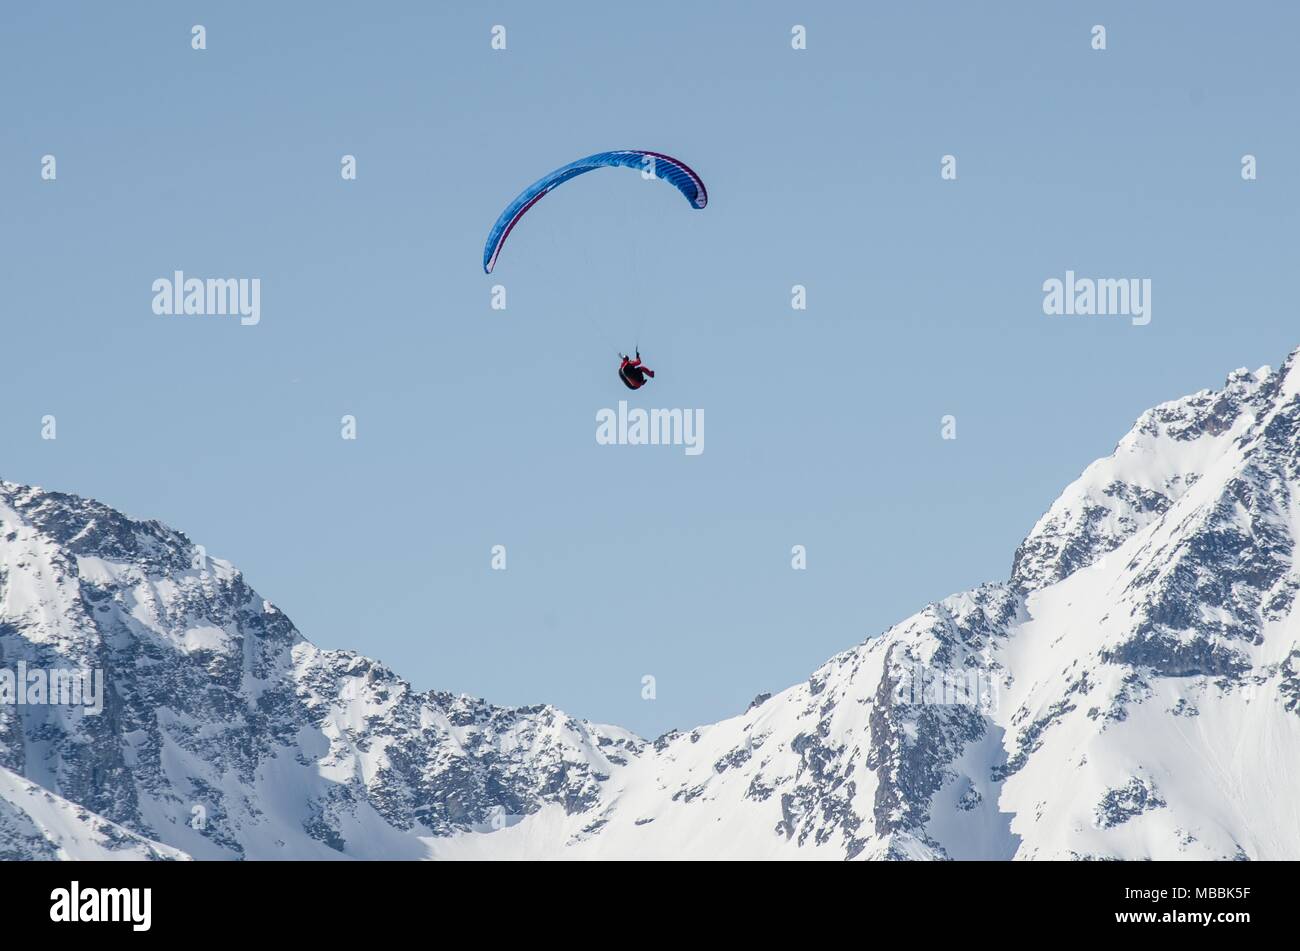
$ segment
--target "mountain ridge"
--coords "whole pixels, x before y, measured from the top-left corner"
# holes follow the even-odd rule
[[[827,661],[802,682],[755,702],[740,715],[648,741],[620,728],[572,718],[548,705],[509,708],[439,691],[418,692],[385,666],[355,653],[317,649],[229,563],[209,558],[182,533],[75,496],[0,481],[0,668],[26,663],[103,668],[108,684],[104,713],[0,705],[0,806],[16,813],[19,782],[34,783],[123,838],[143,857],[255,858],[703,857],[920,859],[973,858],[1285,858],[1300,854],[1300,813],[1281,795],[1300,780],[1300,628],[1294,605],[1300,574],[1293,555],[1300,532],[1300,372],[1294,352],[1279,370],[1234,371],[1219,390],[1203,390],[1145,411],[1109,456],[1094,461],[1045,511],[1014,553],[1009,578],[946,597]],[[16,831],[0,820],[0,850],[76,858],[81,838]],[[977,700],[949,687],[979,685]]]

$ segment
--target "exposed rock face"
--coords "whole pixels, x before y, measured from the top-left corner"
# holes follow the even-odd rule
[[[1009,580],[951,596],[826,663],[804,683],[755,701],[738,717],[647,743],[623,730],[576,720],[548,706],[513,710],[438,691],[420,694],[384,666],[350,652],[318,650],[228,564],[204,558],[185,535],[74,496],[0,482],[0,670],[88,668],[104,672],[103,710],[97,716],[71,704],[0,704],[0,857],[323,858],[609,855],[873,858],[1294,858],[1300,854],[1300,826],[1284,804],[1300,783],[1300,571],[1293,556],[1300,522],[1300,373],[1294,354],[1280,372],[1235,372],[1220,391],[1198,393],[1145,412],[1111,455],[1092,464],[1045,513],[1015,553]]]

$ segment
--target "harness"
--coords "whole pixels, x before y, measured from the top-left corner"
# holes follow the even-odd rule
[[[639,368],[625,366],[619,368],[619,374],[620,378],[628,388],[633,390],[638,389],[645,384],[645,377]]]

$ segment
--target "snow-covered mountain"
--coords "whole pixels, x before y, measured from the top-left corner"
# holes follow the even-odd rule
[[[1300,622],[1295,548],[1300,526],[1300,356],[1293,354],[1280,371],[1234,372],[1222,390],[1198,393],[1145,412],[1110,456],[1092,463],[1046,512],[1015,553],[1010,579],[948,597],[822,665],[810,678],[726,721],[647,742],[621,729],[574,719],[548,706],[511,709],[441,692],[418,693],[384,666],[350,652],[320,651],[227,563],[209,559],[183,534],[74,496],[0,482],[0,670],[90,668],[106,673],[102,713],[53,704],[0,705],[0,856],[197,858],[760,857],[783,858],[1300,858]]]

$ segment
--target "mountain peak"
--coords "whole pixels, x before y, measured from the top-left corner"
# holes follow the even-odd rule
[[[1027,592],[1060,581],[1081,568],[1086,567],[1162,516],[1194,484],[1221,464],[1229,465],[1241,452],[1237,442],[1276,402],[1282,377],[1264,366],[1253,372],[1241,368],[1229,374],[1222,389],[1201,391],[1159,405],[1142,413],[1111,455],[1093,462],[1076,481],[1069,485],[1036,524],[1014,554],[1011,582]]]

